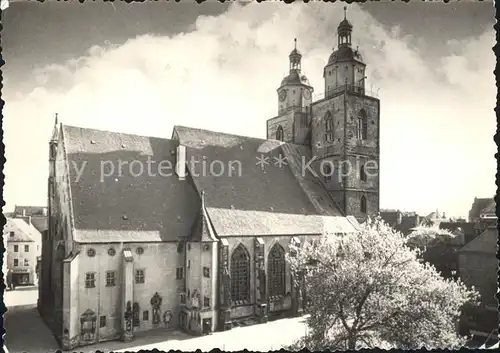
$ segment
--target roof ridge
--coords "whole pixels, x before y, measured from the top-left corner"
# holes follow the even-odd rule
[[[252,140],[269,141],[274,141],[279,142],[281,141],[264,138],[254,137],[253,137],[237,134],[232,133],[220,132],[214,130],[204,129],[192,127],[181,125],[174,125],[174,131],[178,128],[182,129],[186,129],[196,131],[210,133],[218,135],[222,135],[235,137],[239,137]]]
[[[72,125],[63,125],[63,130],[66,126],[72,129],[77,129],[95,132],[105,133],[119,135],[124,135],[137,137],[148,138],[152,138],[165,140],[174,141],[170,138],[145,135],[131,133],[121,132],[91,128]]]

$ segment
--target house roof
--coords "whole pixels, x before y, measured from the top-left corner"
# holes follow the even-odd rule
[[[399,217],[402,216],[401,212],[396,210],[381,210],[380,212],[380,216],[384,222],[388,224],[389,226],[394,227],[398,224]]]
[[[41,243],[41,233],[34,227],[25,222],[23,219],[15,218],[8,218],[4,230],[4,238],[8,242],[35,242],[39,244]],[[14,236],[10,236],[10,231],[14,231]]]
[[[482,253],[495,255],[497,253],[498,231],[497,227],[490,227],[486,229],[478,236],[463,247],[460,250],[461,253],[474,252],[478,252]]]
[[[301,154],[308,151],[292,145],[272,140],[266,140],[180,126],[174,126],[174,136],[186,149],[186,157],[188,161],[188,168],[198,192],[204,191],[206,210],[218,236],[243,235],[313,234],[322,233],[325,223],[336,224],[345,228],[344,232],[353,231],[354,227],[339,211],[325,190],[315,183],[307,173],[303,176],[296,171],[297,161]],[[210,171],[210,165],[216,166],[213,170],[222,172],[220,176],[203,171],[203,165],[198,161],[205,161],[206,170]],[[287,164],[280,167],[274,164],[279,157],[287,159]],[[268,163],[264,168],[257,164],[259,157],[264,157]]]
[[[189,234],[199,206],[199,198],[192,184],[188,179],[180,181],[175,174],[175,150],[177,142],[173,140],[119,133],[62,125],[62,137],[68,163],[70,181],[71,201],[73,210],[75,231],[74,237],[75,241],[84,243],[107,242],[127,242],[174,241]],[[142,165],[143,172],[139,173]]]

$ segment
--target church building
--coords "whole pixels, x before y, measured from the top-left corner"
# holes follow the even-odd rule
[[[379,100],[369,96],[365,90],[365,66],[360,53],[351,46],[352,25],[345,18],[338,27],[338,47],[330,56],[324,70],[324,97],[313,102],[313,89],[301,69],[302,56],[295,46],[290,55],[290,70],[277,91],[278,115],[267,121],[267,139],[252,138],[175,125],[170,139],[94,130],[56,123],[49,146],[48,213],[48,231],[43,234],[39,311],[65,350],[72,350],[76,347],[114,339],[133,340],[136,333],[154,329],[180,329],[196,335],[300,314],[307,295],[299,279],[293,278],[285,257],[291,243],[299,245],[326,233],[335,236],[356,231],[360,223],[379,212],[379,180],[378,173],[379,149]]]

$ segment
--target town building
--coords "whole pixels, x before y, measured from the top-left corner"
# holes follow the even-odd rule
[[[35,227],[22,219],[14,218],[8,218],[3,233],[5,250],[4,257],[4,269],[10,271],[12,275],[12,281],[17,285],[33,285],[37,283],[36,269],[37,259],[41,252],[41,234]]]
[[[463,324],[471,334],[482,337],[485,339],[491,339],[491,333],[498,329],[498,303],[496,297],[498,289],[498,259],[496,259],[498,239],[498,230],[496,225],[490,225],[477,237],[463,247],[459,252],[458,262],[459,266],[459,277],[466,285],[470,287],[474,286],[480,295],[480,301],[481,305],[465,311],[467,316]],[[498,330],[496,336],[498,340]]]
[[[299,278],[293,279],[285,258],[291,243],[299,245],[324,233],[334,236],[356,231],[362,221],[379,213],[379,101],[365,90],[365,65],[359,52],[351,46],[352,25],[345,18],[338,27],[338,49],[332,53],[324,70],[326,94],[319,100],[312,102],[312,88],[301,69],[301,55],[295,47],[290,55],[290,71],[278,90],[278,116],[267,121],[267,139],[252,138],[175,125],[170,139],[109,132],[58,124],[57,118],[49,148],[48,213],[48,231],[43,237],[39,311],[65,349],[112,339],[132,340],[135,333],[156,328],[179,328],[194,334],[201,334],[300,313],[307,294]],[[334,168],[344,168],[340,178],[334,177]],[[350,173],[346,173],[343,161],[350,161]],[[153,170],[137,172],[151,165]]]

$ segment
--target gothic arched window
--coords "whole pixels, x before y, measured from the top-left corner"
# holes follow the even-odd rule
[[[275,244],[271,249],[268,256],[267,273],[268,271],[268,294],[270,297],[284,295],[286,290],[285,285],[285,253],[283,248],[280,244]]]
[[[249,301],[250,297],[250,257],[246,248],[240,243],[233,252],[231,256],[231,297],[233,301]]]
[[[362,165],[360,169],[360,180],[364,182],[368,181],[367,180],[367,176],[365,168],[365,165]]]
[[[284,139],[284,134],[283,127],[280,125],[279,125],[276,131],[276,140],[283,141]]]
[[[361,109],[360,114],[358,118],[357,125],[357,136],[359,140],[366,140],[368,136],[368,126],[367,117],[366,113],[364,109]]]
[[[367,211],[367,202],[365,196],[362,196],[360,202],[360,210],[362,213],[366,213]]]
[[[327,112],[326,116],[325,117],[325,140],[328,142],[330,142],[334,140],[334,134],[333,119],[330,112]]]

